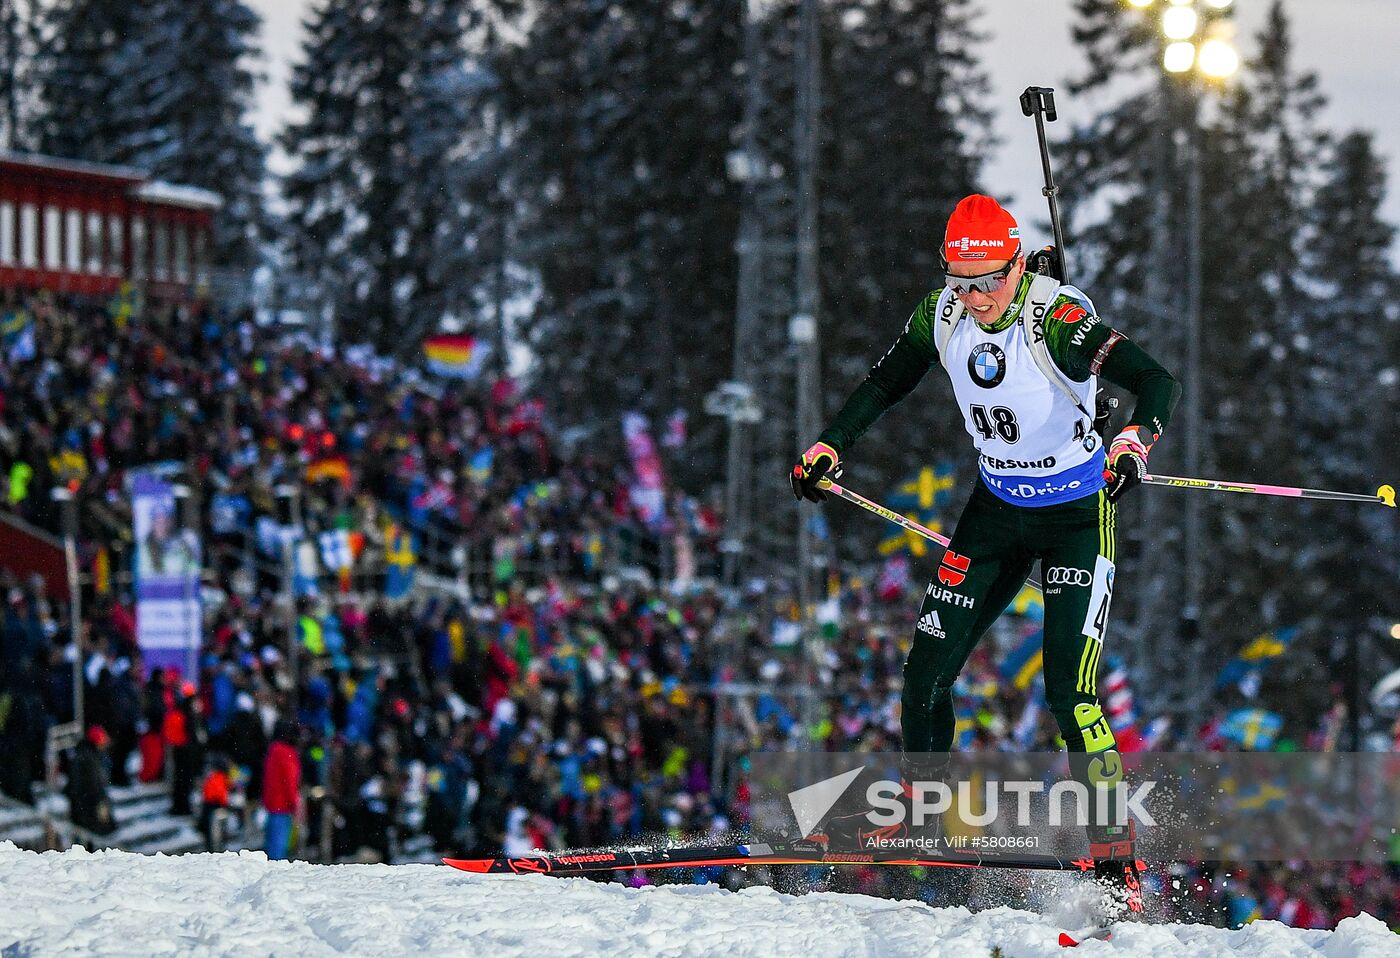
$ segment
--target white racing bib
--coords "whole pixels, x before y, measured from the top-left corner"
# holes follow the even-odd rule
[[[939,357],[949,376],[968,431],[979,453],[979,470],[990,491],[1007,502],[1041,507],[1077,499],[1101,489],[1104,451],[1083,410],[1093,408],[1098,387],[1095,375],[1080,383],[1064,381],[1077,403],[1038,367],[1028,336],[1037,317],[1022,316],[1006,330],[988,333],[970,316],[961,317]],[[937,305],[939,315],[952,303],[953,293],[945,288]],[[1034,306],[1028,295],[1021,302],[1021,309],[1031,310]]]

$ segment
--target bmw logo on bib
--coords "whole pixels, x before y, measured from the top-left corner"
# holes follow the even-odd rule
[[[992,343],[982,343],[975,347],[970,354],[968,362],[969,373],[974,383],[983,388],[994,388],[1002,382],[1006,373],[1006,356],[1000,347]]]

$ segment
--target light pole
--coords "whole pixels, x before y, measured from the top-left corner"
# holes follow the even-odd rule
[[[1187,475],[1200,475],[1203,427],[1201,397],[1201,311],[1202,287],[1201,230],[1202,215],[1201,98],[1208,85],[1225,81],[1237,71],[1241,60],[1230,40],[1230,16],[1233,0],[1127,0],[1129,5],[1143,10],[1146,15],[1158,13],[1167,94],[1174,103],[1179,95],[1184,108],[1170,110],[1177,123],[1176,142],[1185,160],[1186,198],[1183,227],[1185,280],[1183,286],[1184,339],[1183,376],[1184,463]],[[1203,538],[1200,497],[1185,497],[1183,532],[1183,584],[1179,636],[1188,643],[1198,637],[1201,617],[1202,573],[1201,555]]]
[[[71,640],[73,648],[72,671],[73,723],[77,736],[81,737],[85,727],[84,700],[84,657],[82,645],[82,620],[81,589],[77,557],[78,515],[75,493],[65,486],[56,486],[51,491],[51,497],[59,506],[70,604],[69,615]]]
[[[819,122],[821,105],[819,12],[817,0],[802,0],[797,41],[796,74],[797,96],[794,135],[797,165],[796,310],[789,323],[789,337],[797,352],[797,430],[804,443],[820,429],[821,410],[818,321],[820,307],[818,225],[819,204],[817,170],[819,147]],[[816,690],[819,680],[819,645],[813,632],[814,574],[815,543],[809,510],[797,509],[797,548],[798,576],[796,585],[802,625],[802,652],[809,689]],[[804,751],[810,748],[810,735],[818,717],[818,703],[811,695],[803,700]]]

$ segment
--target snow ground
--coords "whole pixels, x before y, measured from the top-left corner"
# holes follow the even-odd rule
[[[1122,925],[1109,942],[1090,941],[1071,953],[1056,944],[1059,929],[1037,914],[1003,907],[982,912],[827,893],[792,896],[758,888],[732,893],[710,886],[668,886],[641,888],[541,876],[478,876],[437,865],[319,865],[267,861],[260,852],[145,857],[121,852],[30,853],[0,842],[0,957],[23,958],[63,955],[141,956],[472,956],[686,956],[931,956],[988,957],[996,945],[1006,958],[1073,955],[1225,956],[1359,958],[1400,957],[1400,938],[1369,916],[1347,919],[1333,932],[1293,930],[1274,922],[1258,922],[1236,932],[1189,925]]]

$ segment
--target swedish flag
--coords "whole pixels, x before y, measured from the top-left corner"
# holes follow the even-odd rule
[[[922,536],[899,526],[892,526],[891,534],[879,543],[878,550],[880,555],[887,556],[906,550],[915,557],[922,557],[929,553],[929,543]],[[916,512],[906,512],[904,517],[921,524],[937,533],[943,532],[941,523],[933,513],[922,515]]]
[[[416,552],[413,534],[401,526],[395,525],[389,530],[385,552],[386,570],[385,595],[389,598],[404,598],[412,588],[416,567]]]
[[[1043,664],[1043,630],[1037,629],[1026,634],[1003,659],[999,666],[999,673],[1003,681],[1013,684],[1016,688],[1024,690],[1030,686],[1041,672]]]
[[[1226,716],[1218,731],[1220,737],[1237,743],[1246,750],[1267,750],[1271,748],[1283,724],[1283,718],[1279,715],[1259,708],[1238,709]]]
[[[955,697],[954,702],[955,725],[954,730],[954,747],[959,750],[965,750],[971,747],[975,738],[976,726],[976,717],[974,709],[964,699]]]
[[[1245,810],[1255,810],[1278,811],[1286,808],[1289,792],[1285,786],[1276,779],[1271,781],[1263,782],[1255,781],[1247,784],[1240,788],[1234,797],[1236,807]]]
[[[1044,620],[1044,604],[1043,597],[1040,591],[1025,584],[1013,600],[1010,609],[1013,613],[1038,622]]]
[[[960,676],[954,687],[955,694],[962,695],[975,700],[983,700],[995,697],[999,689],[999,685],[996,679],[989,677],[980,679]]]
[[[942,532],[942,525],[938,518],[938,510],[947,504],[954,482],[952,464],[944,463],[935,467],[925,466],[913,476],[896,486],[887,499],[890,508],[898,511],[907,518],[938,532]],[[922,557],[928,554],[930,546],[921,536],[896,526],[879,545],[879,553],[886,556],[906,550],[915,557]]]
[[[899,484],[889,498],[888,507],[898,510],[918,510],[926,512],[946,505],[954,484],[953,467],[951,463],[943,463],[936,466],[924,466],[912,477]]]

